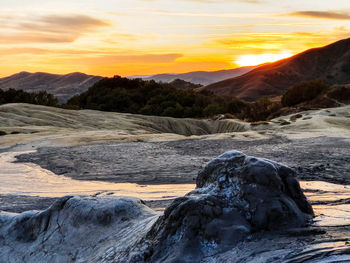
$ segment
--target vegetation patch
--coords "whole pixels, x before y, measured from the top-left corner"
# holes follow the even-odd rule
[[[267,97],[262,97],[254,102],[248,102],[232,96],[222,95],[217,95],[207,90],[198,91],[198,85],[176,79],[171,83],[158,83],[154,81],[145,81],[141,79],[129,79],[116,76],[112,78],[105,78],[96,83],[85,92],[71,98],[66,104],[60,105],[54,96],[44,91],[32,93],[11,89],[4,91],[0,90],[0,104],[11,103],[28,103],[49,106],[54,106],[74,110],[87,109],[116,112],[182,118],[209,118],[217,120],[231,118],[235,118],[250,122],[267,121],[280,116],[291,114],[306,110],[341,106],[350,103],[350,86],[331,86],[320,80],[314,80],[300,83],[293,86],[282,96],[281,101]],[[291,116],[290,121],[295,121],[303,116],[299,114]]]
[[[47,91],[33,92],[26,92],[22,90],[8,89],[10,90],[4,91],[0,89],[0,106],[1,104],[12,103],[25,103],[41,105],[50,106],[56,106],[58,105],[58,101],[53,95],[46,92]]]
[[[330,88],[328,84],[327,84],[321,80],[314,80],[310,81],[302,82],[300,83],[295,85],[286,92],[283,96],[281,102],[283,106],[287,107],[294,106],[303,102],[310,101],[314,99],[320,95],[321,94],[326,92]]]
[[[181,118],[184,117],[208,117],[216,114],[227,113],[235,114],[241,112],[248,104],[234,97],[226,96],[218,96],[209,91],[202,91],[198,92],[193,89],[184,89],[174,88],[171,84],[163,83],[158,83],[154,81],[144,81],[140,79],[128,79],[117,76],[113,78],[106,78],[96,83],[85,92],[70,99],[67,104],[67,107],[79,107],[85,109],[89,109],[130,113],[148,115],[165,116]]]

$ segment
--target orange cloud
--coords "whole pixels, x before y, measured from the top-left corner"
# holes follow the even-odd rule
[[[71,42],[75,41],[78,37],[78,35],[71,35],[66,33],[62,34],[58,34],[40,33],[39,32],[34,34],[26,33],[12,34],[11,36],[10,34],[6,35],[0,35],[0,44],[15,44],[36,43],[64,43]]]

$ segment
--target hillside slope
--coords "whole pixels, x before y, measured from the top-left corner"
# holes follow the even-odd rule
[[[158,82],[166,82],[166,83],[174,81],[175,79],[179,79],[196,84],[207,85],[213,83],[230,78],[236,77],[244,74],[257,67],[250,66],[252,67],[244,67],[233,69],[228,70],[212,71],[213,72],[205,71],[198,71],[180,74],[159,74],[151,76],[145,77],[141,77],[145,80],[154,80]]]
[[[320,48],[311,49],[287,59],[282,60],[261,66],[239,77],[229,79],[206,86],[200,89],[206,89],[212,91],[217,94],[231,95],[248,100],[255,100],[262,96],[277,96],[281,95],[291,86],[302,81],[317,79],[321,79],[330,84],[345,84],[350,83],[350,39],[345,39],[324,47]]]
[[[21,72],[4,78],[0,78],[0,89],[7,90],[11,88],[18,90],[20,89],[29,92],[46,91],[52,94],[58,98],[59,102],[64,102],[73,96],[81,93],[87,90],[91,86],[103,77],[98,76],[94,76],[88,75],[81,73],[72,73],[65,75],[60,75],[45,73],[35,73]]]

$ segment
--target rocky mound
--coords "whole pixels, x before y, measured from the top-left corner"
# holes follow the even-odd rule
[[[282,230],[305,226],[313,215],[313,209],[302,192],[292,169],[268,160],[247,156],[239,152],[233,151],[226,153],[211,161],[199,174],[197,178],[197,188],[183,197],[175,200],[165,211],[164,215],[158,219],[141,245],[148,243],[148,247],[143,254],[139,254],[131,261],[136,262],[145,260],[147,262],[199,262],[201,258],[229,249],[255,232],[263,230]]]
[[[307,225],[313,215],[313,211],[294,176],[294,171],[287,167],[268,160],[247,156],[239,152],[234,151],[226,153],[211,161],[197,176],[197,188],[183,197],[177,199],[165,210],[164,215],[159,217],[138,199],[105,197],[101,198],[87,197],[66,197],[57,202],[47,210],[40,212],[33,211],[19,214],[0,213],[0,261],[9,262],[134,262],[199,262],[202,258],[226,251],[234,247],[239,242],[251,237],[254,233],[264,230],[270,231],[290,229]]]

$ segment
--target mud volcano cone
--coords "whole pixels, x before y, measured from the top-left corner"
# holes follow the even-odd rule
[[[149,247],[144,255],[144,260],[151,262],[197,262],[201,257],[216,253],[233,247],[237,242],[242,241],[252,234],[262,230],[273,231],[305,226],[309,223],[313,216],[313,210],[303,193],[292,169],[288,167],[269,160],[252,157],[236,151],[232,151],[223,154],[210,162],[200,171],[196,181],[197,185],[196,189],[185,196],[177,199],[166,209],[164,214],[155,224],[147,236]]]

